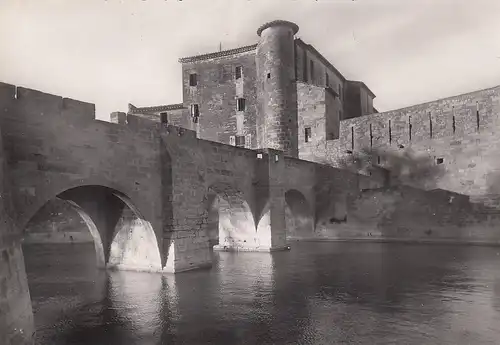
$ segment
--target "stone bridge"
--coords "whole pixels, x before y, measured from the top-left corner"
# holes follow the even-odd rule
[[[10,344],[12,337],[30,337],[32,329],[32,315],[21,247],[22,231],[40,208],[53,198],[61,198],[70,202],[86,223],[94,239],[97,261],[103,267],[173,273],[211,265],[210,247],[215,244],[217,249],[257,251],[279,250],[287,247],[287,236],[293,236],[293,231],[313,232],[320,218],[329,218],[330,207],[369,182],[368,178],[337,169],[284,156],[282,152],[267,149],[255,151],[197,139],[193,131],[130,115],[114,123],[95,120],[95,105],[6,84],[0,84],[0,114],[2,173],[1,211],[4,224],[0,233],[0,310],[0,343]]]

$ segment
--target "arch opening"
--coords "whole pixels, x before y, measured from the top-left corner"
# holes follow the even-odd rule
[[[162,262],[157,237],[151,225],[127,196],[116,190],[107,187],[91,185],[72,188],[58,194],[47,202],[33,215],[24,228],[23,239],[24,258],[38,339],[43,339],[45,331],[58,322],[56,310],[69,310],[89,301],[101,298],[106,275],[100,268],[155,272],[162,271]]]
[[[286,235],[287,239],[300,239],[312,237],[314,232],[314,219],[311,208],[307,200],[303,194],[297,190],[292,189],[285,192],[285,213]]]
[[[207,231],[211,245],[214,245],[214,250],[243,250],[258,246],[258,241],[253,212],[243,193],[236,189],[228,185],[222,184],[218,184],[210,187],[207,194],[207,220],[208,226]]]
[[[162,267],[160,248],[156,234],[151,224],[126,195],[116,190],[107,187],[94,185],[86,185],[65,190],[46,202],[31,218],[24,228],[23,245],[86,244],[93,243],[95,254],[95,264],[101,268],[105,267],[145,271],[160,271]]]

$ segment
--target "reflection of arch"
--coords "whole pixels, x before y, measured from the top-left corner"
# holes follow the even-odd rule
[[[295,189],[290,189],[285,194],[285,200],[286,204],[285,209],[285,216],[287,233],[287,237],[311,237],[314,231],[314,219],[311,207],[303,193]]]
[[[223,183],[217,183],[212,185],[208,189],[206,199],[206,205],[208,213],[208,233],[210,241],[214,244],[218,243],[221,246],[227,249],[232,248],[246,247],[253,244],[255,241],[256,228],[252,209],[243,192],[240,191],[229,184]]]
[[[67,201],[82,218],[93,238],[96,251],[97,262],[100,267],[106,266],[113,268],[154,271],[159,271],[162,267],[159,242],[151,225],[127,196],[115,189],[98,185],[85,185],[69,188],[59,193],[54,197]]]

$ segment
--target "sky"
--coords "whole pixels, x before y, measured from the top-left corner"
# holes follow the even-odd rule
[[[293,21],[301,28],[296,36],[313,45],[348,79],[364,81],[377,96],[373,104],[380,111],[387,111],[441,98],[500,85],[500,0],[175,0],[0,0],[0,81],[96,104],[96,117],[107,121],[111,111],[126,111],[128,102],[138,106],[182,103],[181,66],[177,58],[218,51],[220,43],[225,50],[258,42],[257,27],[268,21],[278,19]]]

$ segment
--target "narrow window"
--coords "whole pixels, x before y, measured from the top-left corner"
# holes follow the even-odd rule
[[[194,123],[198,123],[199,113],[199,108],[198,104],[192,104],[191,107],[191,116],[193,120]]]
[[[381,162],[381,157],[379,156],[377,156],[377,164],[380,164]]]
[[[267,79],[270,79],[271,77],[271,73],[267,73]]]
[[[238,98],[237,101],[237,111],[244,111],[245,109],[245,99],[243,98]]]
[[[389,131],[389,142],[391,145],[392,141],[392,133],[391,124],[391,120],[389,120],[389,129],[388,127]]]
[[[431,114],[430,112],[428,113],[429,121],[430,137],[431,139],[433,136],[433,127]]]
[[[409,137],[409,141],[413,140],[412,139],[412,130],[411,115],[410,115],[408,119],[408,125]]]
[[[162,112],[161,114],[160,112],[160,122],[163,124],[167,124],[168,122],[168,114],[166,112]]]
[[[372,124],[369,125],[370,141],[370,146],[372,149],[373,145],[373,135],[372,128]]]
[[[237,66],[235,69],[235,79],[238,80],[242,78],[242,68],[241,66]]]
[[[311,83],[314,83],[315,79],[314,76],[314,63],[311,59],[310,62],[310,71],[311,79]]]
[[[230,136],[230,145],[235,146],[236,144],[235,136]]]
[[[354,148],[354,128],[352,125],[351,130],[351,149],[353,152]]]
[[[196,86],[197,84],[197,75],[196,73],[192,73],[191,75],[190,73],[189,80],[189,85],[192,86]]]
[[[342,99],[342,88],[340,84],[339,83],[338,88],[339,98]]]
[[[437,158],[436,160],[436,164],[442,164],[444,161],[444,159],[442,158]]]
[[[343,111],[339,110],[339,120],[340,120],[344,119],[342,117],[342,112]]]
[[[306,127],[305,130],[305,142],[309,142],[309,140],[311,137],[311,127]]]
[[[453,134],[455,134],[456,130],[456,126],[455,111],[454,106],[452,106],[452,126]]]
[[[476,115],[477,131],[479,132],[480,125],[479,116],[479,105],[477,101],[476,102]]]
[[[326,87],[329,87],[329,76],[327,72],[325,74],[325,83]]]

